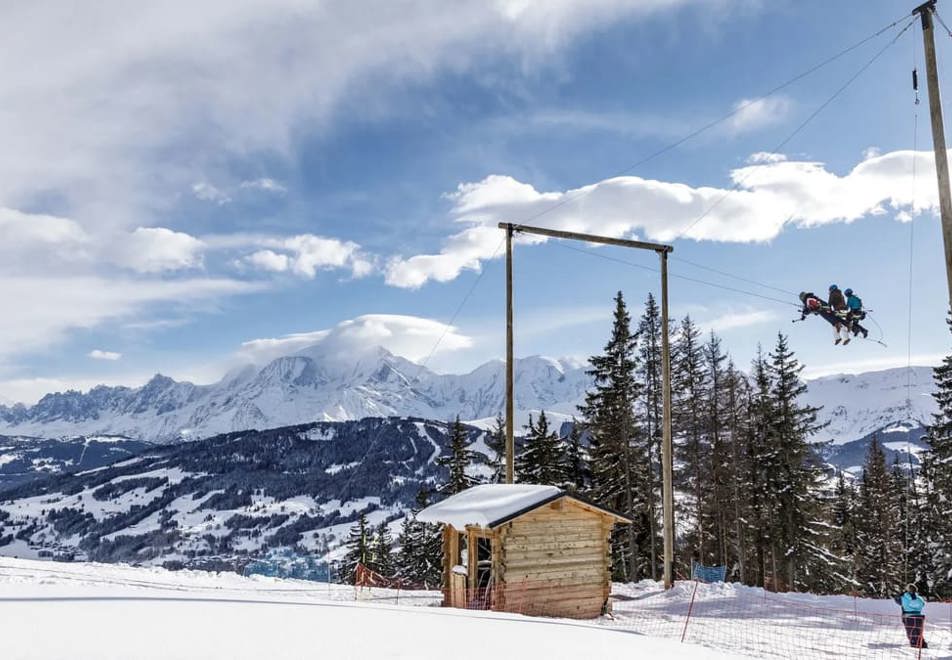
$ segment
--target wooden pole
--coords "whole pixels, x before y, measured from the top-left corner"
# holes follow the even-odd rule
[[[513,341],[513,274],[512,267],[513,227],[511,223],[505,226],[506,232],[506,284],[507,298],[506,321],[507,330],[506,347],[506,409],[505,413],[506,435],[506,484],[514,484],[514,364]]]
[[[949,300],[952,306],[952,191],[950,191],[950,177],[944,130],[936,57],[933,22],[936,0],[931,0],[916,8],[912,14],[918,13],[921,19],[923,34],[926,68],[934,152],[939,191],[939,203],[945,254]]]
[[[663,542],[664,564],[663,578],[665,590],[671,588],[673,583],[674,527],[673,480],[672,401],[669,329],[667,251],[660,251],[659,255],[661,264],[661,318],[662,359],[663,415],[662,442],[662,479],[663,501]]]

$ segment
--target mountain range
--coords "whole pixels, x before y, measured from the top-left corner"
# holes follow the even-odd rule
[[[406,416],[445,421],[458,417],[477,426],[487,427],[504,406],[505,382],[503,361],[490,361],[465,374],[439,374],[377,346],[345,357],[317,346],[275,359],[262,366],[249,365],[233,371],[213,385],[180,382],[159,374],[139,388],[98,386],[84,393],[75,391],[47,394],[34,405],[0,406],[0,433],[12,436],[62,437],[115,435],[152,443],[168,443],[251,429],[265,429],[321,421],[345,421],[373,417]],[[821,408],[820,421],[826,424],[815,439],[843,445],[880,432],[916,434],[935,412],[931,367],[915,367],[811,379],[804,402]],[[515,361],[517,426],[524,424],[530,414],[543,410],[556,421],[570,420],[590,383],[585,366],[568,360],[534,356]]]

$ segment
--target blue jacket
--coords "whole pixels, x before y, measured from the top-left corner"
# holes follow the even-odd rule
[[[924,609],[926,602],[920,595],[912,596],[908,591],[902,594],[901,599],[899,599],[903,614],[922,614],[922,610]]]
[[[861,299],[857,295],[852,295],[847,298],[847,305],[851,311],[860,311],[863,307]]]

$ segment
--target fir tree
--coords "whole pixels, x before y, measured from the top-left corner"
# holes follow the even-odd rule
[[[550,430],[545,412],[541,411],[537,422],[533,423],[531,415],[527,426],[523,446],[516,460],[517,482],[560,486],[566,481],[565,455],[561,440],[556,433]]]
[[[489,461],[492,472],[490,479],[490,483],[504,483],[506,476],[506,427],[505,422],[501,414],[496,416],[494,427],[489,433],[486,442],[488,448],[492,453]]]
[[[778,470],[769,476],[767,487],[772,490],[772,498],[777,506],[774,522],[774,561],[783,565],[785,584],[790,588],[796,588],[799,583],[809,586],[806,576],[815,570],[822,569],[822,562],[830,560],[816,551],[824,545],[819,538],[823,514],[818,506],[821,475],[814,451],[808,439],[819,429],[816,420],[818,409],[800,404],[800,399],[808,387],[799,379],[803,369],[788,345],[786,337],[780,332],[775,348],[770,355],[769,369],[772,381],[771,396],[774,417],[769,426],[769,451],[775,455],[773,466]]]
[[[440,525],[423,523],[416,520],[416,514],[429,504],[428,492],[424,489],[418,493],[415,504],[409,515],[404,519],[398,539],[399,551],[396,558],[396,573],[402,580],[411,585],[426,588],[438,587],[442,580],[442,538]]]
[[[575,493],[585,493],[590,485],[590,473],[588,467],[588,459],[586,450],[582,443],[582,434],[581,425],[573,418],[571,429],[565,444],[565,476],[564,487]]]
[[[467,431],[458,415],[450,427],[449,454],[438,458],[437,464],[446,467],[449,472],[448,480],[439,491],[443,494],[452,495],[461,492],[474,485],[477,481],[465,472],[475,458],[475,453],[468,449],[470,443]]]
[[[662,354],[661,347],[662,337],[661,314],[653,296],[650,292],[645,303],[645,308],[639,323],[639,349],[640,363],[639,374],[643,389],[643,404],[647,459],[646,480],[646,495],[649,527],[650,573],[652,579],[658,579],[660,566],[658,559],[659,547],[661,543],[658,532],[658,514],[661,497],[660,486],[663,411]]]
[[[648,527],[645,485],[648,481],[644,473],[647,468],[647,454],[644,437],[635,422],[634,405],[642,391],[636,377],[637,361],[636,344],[638,337],[632,334],[629,315],[621,291],[616,296],[611,336],[602,354],[590,358],[593,387],[587,392],[584,404],[580,408],[590,440],[591,495],[605,506],[627,513],[636,519],[636,524],[629,525],[613,534],[613,567],[616,578],[632,580],[639,578],[649,551],[639,545],[639,537],[645,539]]]
[[[857,495],[851,482],[846,479],[843,472],[838,472],[831,509],[831,522],[833,529],[830,541],[830,552],[844,560],[845,568],[841,576],[843,585],[859,586],[855,557],[857,552],[857,522],[856,517]]]
[[[886,465],[885,456],[877,440],[873,439],[869,447],[860,484],[856,524],[857,532],[856,563],[856,577],[866,595],[878,598],[885,598],[902,590],[902,545],[899,539],[900,521],[892,480]]]
[[[920,525],[924,531],[921,547],[925,555],[917,558],[923,565],[920,572],[932,594],[942,598],[952,598],[952,354],[944,358],[942,364],[934,369],[935,392],[933,396],[940,410],[935,414],[925,439],[929,449],[923,455],[922,473],[925,491],[923,497]]]
[[[392,552],[393,541],[388,525],[385,521],[381,521],[376,528],[372,540],[370,550],[371,563],[370,566],[375,572],[386,577],[391,577],[395,575],[396,569],[394,558]]]
[[[347,551],[342,561],[340,569],[344,581],[349,584],[356,584],[356,571],[358,563],[369,567],[372,555],[371,547],[372,540],[368,531],[365,513],[361,513],[349,532],[349,537],[345,545]]]

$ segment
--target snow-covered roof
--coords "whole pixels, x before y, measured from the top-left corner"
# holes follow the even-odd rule
[[[417,520],[423,522],[448,524],[461,531],[468,525],[490,528],[495,527],[533,509],[564,496],[572,498],[619,518],[625,518],[616,513],[584,501],[554,486],[526,484],[488,484],[472,487],[424,509],[417,514]]]

